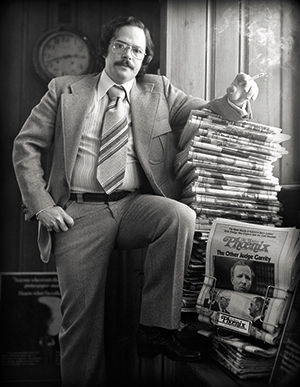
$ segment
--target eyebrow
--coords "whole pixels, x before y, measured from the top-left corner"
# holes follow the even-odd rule
[[[130,46],[134,48],[138,48],[142,50],[143,52],[144,50],[141,46],[135,45],[130,45],[130,44],[118,39],[116,39],[115,42],[123,43],[124,44]]]

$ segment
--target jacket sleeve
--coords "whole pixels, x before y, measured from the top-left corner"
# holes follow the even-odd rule
[[[228,103],[227,95],[225,95],[221,98],[219,98],[211,101],[208,105],[209,108],[216,113],[226,118],[227,120],[232,121],[238,121],[242,119],[248,119],[252,118],[252,112],[251,105],[250,101],[247,101],[246,106],[246,110],[247,114],[245,118],[244,113],[239,107],[234,108],[231,104]]]
[[[171,127],[174,129],[182,129],[184,126],[191,110],[199,110],[204,107],[208,108],[221,115],[231,121],[238,121],[244,118],[239,108],[236,109],[228,103],[227,96],[225,95],[220,98],[217,98],[209,102],[203,99],[189,95],[187,95],[182,91],[173,86],[165,76],[163,79],[165,90],[165,94],[169,104],[170,120]],[[249,113],[247,118],[251,117],[251,106],[249,101],[247,108]]]
[[[13,149],[13,163],[17,180],[21,193],[24,211],[26,220],[30,220],[36,213],[42,209],[55,204],[46,187],[47,184],[44,176],[43,161],[43,155],[47,154],[51,148],[53,140],[57,106],[57,97],[56,93],[55,80],[51,80],[48,90],[40,102],[32,111],[30,115],[24,124],[20,132],[15,139]]]

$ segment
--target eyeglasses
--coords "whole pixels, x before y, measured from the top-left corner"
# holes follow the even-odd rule
[[[129,48],[131,50],[132,54],[133,57],[139,60],[141,60],[147,55],[141,48],[128,45],[128,44],[121,42],[117,41],[112,43],[112,51],[117,54],[122,54],[126,52]]]

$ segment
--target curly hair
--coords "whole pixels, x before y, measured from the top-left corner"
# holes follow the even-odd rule
[[[128,17],[124,16],[119,16],[108,23],[102,26],[101,31],[101,35],[99,49],[98,59],[101,70],[105,68],[105,58],[108,52],[108,48],[118,29],[125,26],[135,26],[140,28],[144,31],[146,40],[146,55],[143,60],[141,68],[137,76],[145,74],[150,63],[154,55],[154,45],[151,36],[150,32],[143,23],[139,20],[131,16]]]

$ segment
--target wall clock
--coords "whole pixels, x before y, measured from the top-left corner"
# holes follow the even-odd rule
[[[93,71],[95,64],[95,52],[92,44],[90,41],[84,34],[77,30],[73,29],[64,29],[60,28],[58,29],[48,31],[39,38],[35,45],[33,53],[33,61],[35,69],[38,74],[43,80],[48,81],[55,77],[66,75],[79,75],[89,73]]]

